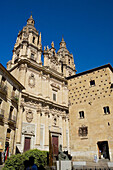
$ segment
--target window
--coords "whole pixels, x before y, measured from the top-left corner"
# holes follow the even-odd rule
[[[0,99],[0,106],[2,102],[2,99]]]
[[[55,56],[55,52],[53,50],[52,56]]]
[[[16,89],[17,88],[13,87],[12,94],[12,98],[15,98],[15,95]]]
[[[17,55],[17,58],[19,58],[19,52]]]
[[[34,59],[34,55],[35,54],[31,53],[31,59],[35,60]]]
[[[105,115],[106,114],[110,114],[109,106],[105,106],[107,107],[103,107]]]
[[[95,80],[91,80],[90,82],[90,86],[95,86]]]
[[[9,117],[10,121],[12,118],[12,113],[14,108],[11,106],[10,105],[10,110]]]
[[[78,133],[80,137],[81,135],[82,137],[87,136],[88,132],[88,127],[84,126],[83,127],[79,127]]]
[[[68,62],[70,66],[70,59],[68,59]]]
[[[109,88],[113,88],[113,83],[111,83],[111,87]]]
[[[32,42],[35,43],[35,38],[34,36]]]
[[[8,127],[7,132],[6,138],[10,139],[10,135],[11,129],[9,129]]]
[[[63,74],[63,62],[61,62],[61,70]]]
[[[79,114],[79,115],[81,119],[84,118],[84,111],[80,111]]]
[[[56,101],[56,95],[57,94],[53,93],[53,100]]]
[[[3,86],[6,80],[4,77],[2,77],[1,82],[3,84]]]
[[[13,89],[14,95],[16,90],[16,89],[13,85]]]

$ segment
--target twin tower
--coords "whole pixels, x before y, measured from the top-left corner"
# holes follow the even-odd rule
[[[18,34],[18,36],[14,47],[12,61],[9,61],[7,64],[7,68],[9,69],[13,67],[19,60],[24,59],[32,60],[39,64],[41,67],[42,65],[41,57],[43,53],[44,61],[43,66],[47,67],[64,75],[64,77],[66,77],[74,75],[76,71],[74,62],[73,55],[70,53],[69,52],[66,47],[66,44],[63,38],[62,37],[62,41],[60,43],[60,47],[58,51],[56,53],[56,50],[54,46],[54,42],[51,43],[51,48],[47,47],[44,47],[44,50],[42,50],[41,35],[42,34],[38,32],[34,26],[35,22],[32,16],[32,14],[28,20],[27,19],[27,24]]]

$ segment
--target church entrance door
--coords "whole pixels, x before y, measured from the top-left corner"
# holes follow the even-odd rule
[[[53,157],[57,157],[58,155],[58,136],[52,136],[52,144],[53,148],[52,146],[53,150]]]
[[[31,138],[27,137],[25,137],[24,146],[24,152],[30,149]]]

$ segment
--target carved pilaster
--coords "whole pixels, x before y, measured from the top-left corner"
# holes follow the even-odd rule
[[[65,86],[65,82],[63,82],[62,85],[62,104],[66,104],[65,99],[65,89],[64,91]]]
[[[45,146],[48,146],[49,144],[49,133],[48,124],[48,120],[49,110],[46,110],[45,113]]]
[[[50,74],[48,74],[46,78],[47,82],[47,97],[45,97],[49,99],[50,97],[50,89],[49,91],[50,87]]]
[[[20,107],[20,109],[18,115],[17,121],[18,119],[17,128],[18,128],[17,131],[17,143],[21,143],[21,139],[22,127],[23,116],[24,108],[22,104]]]
[[[40,71],[39,76],[39,92],[38,96],[42,96],[42,79],[43,73],[44,72]]]

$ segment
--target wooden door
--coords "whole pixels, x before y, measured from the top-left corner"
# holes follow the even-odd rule
[[[24,152],[30,149],[30,146],[31,138],[25,137],[24,146]]]
[[[58,136],[52,136],[52,140],[53,152],[53,156],[57,156],[58,154]]]

